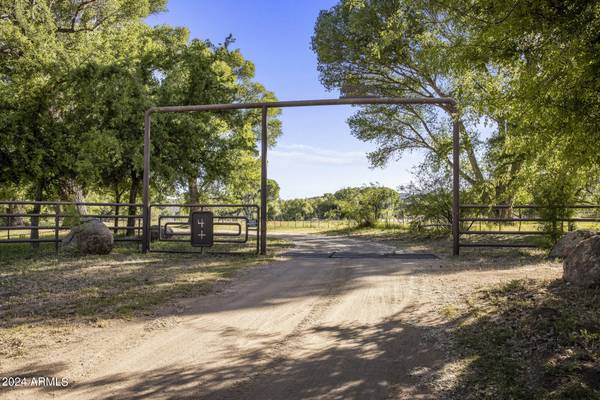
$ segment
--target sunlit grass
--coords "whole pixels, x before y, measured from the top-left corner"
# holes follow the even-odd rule
[[[212,285],[216,282],[230,279],[238,270],[278,259],[276,250],[289,244],[283,239],[273,239],[269,241],[269,254],[265,256],[256,256],[252,254],[229,256],[213,256],[194,254],[170,254],[158,253],[140,254],[136,245],[117,246],[110,255],[81,257],[65,254],[56,255],[47,248],[41,248],[39,253],[31,252],[29,244],[4,246],[5,250],[0,258],[0,344],[2,356],[13,356],[22,353],[24,339],[54,329],[59,329],[87,321],[95,322],[119,318],[131,318],[153,312],[155,308],[177,298],[202,295],[210,291]]]
[[[463,307],[448,306],[454,310],[446,315],[447,319],[459,321],[452,333],[455,357],[470,361],[459,378],[452,394],[457,398],[472,399],[492,398],[515,399],[600,399],[600,289],[583,289],[558,281],[516,280],[490,288],[481,290]]]

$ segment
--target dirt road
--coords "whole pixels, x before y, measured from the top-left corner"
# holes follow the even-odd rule
[[[346,238],[296,235],[290,237],[297,245],[289,259],[249,270],[211,295],[183,301],[163,312],[161,317],[152,321],[124,323],[99,329],[95,327],[80,333],[67,345],[58,344],[44,353],[28,357],[37,361],[16,360],[2,367],[1,376],[50,376],[70,379],[68,387],[52,389],[20,388],[0,392],[6,398],[127,399],[157,398],[164,399],[347,399],[432,398],[427,387],[418,383],[443,368],[443,356],[430,339],[431,327],[439,323],[439,314],[431,312],[448,282],[436,274],[445,262],[437,259],[369,258],[332,258],[310,254],[382,253],[394,250],[382,244]]]

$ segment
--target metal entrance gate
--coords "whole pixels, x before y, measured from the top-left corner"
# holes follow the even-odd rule
[[[143,216],[144,224],[142,246],[142,252],[150,251],[150,224],[151,220],[150,209],[150,179],[151,139],[151,114],[156,113],[180,113],[253,109],[261,109],[261,184],[260,219],[259,230],[260,234],[259,249],[259,254],[266,254],[267,224],[267,152],[268,148],[267,113],[269,108],[303,107],[322,106],[345,105],[435,105],[446,108],[453,115],[452,122],[453,154],[452,158],[453,168],[453,204],[452,211],[453,255],[459,255],[459,205],[460,201],[459,152],[459,132],[458,109],[456,101],[451,98],[441,98],[429,97],[419,98],[379,97],[368,96],[364,97],[344,97],[337,99],[327,99],[242,103],[194,105],[153,107],[145,111],[144,122]]]
[[[259,254],[260,248],[260,238],[259,234],[260,222],[260,210],[258,205],[252,204],[179,204],[165,203],[163,204],[151,204],[149,208],[151,225],[150,230],[150,245],[148,250],[152,252],[177,253],[223,254]],[[203,212],[212,216],[211,245],[206,247],[192,247],[192,212]]]

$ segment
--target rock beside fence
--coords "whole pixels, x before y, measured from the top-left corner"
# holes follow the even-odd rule
[[[591,237],[595,235],[595,233],[591,231],[587,230],[577,230],[575,231],[569,232],[563,235],[561,239],[555,244],[551,251],[549,255],[550,258],[564,258],[568,256],[575,248],[580,242]]]
[[[580,242],[565,259],[563,265],[563,279],[576,285],[586,287],[600,286],[600,235],[596,235]]]
[[[95,255],[108,254],[113,250],[114,240],[112,231],[98,219],[90,219],[72,228],[67,236],[62,240],[62,247],[68,251],[76,251],[83,255]]]

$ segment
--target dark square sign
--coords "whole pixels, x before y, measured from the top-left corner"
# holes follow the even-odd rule
[[[214,240],[213,217],[213,213],[209,211],[195,211],[191,213],[191,245],[195,247],[209,247],[213,246]]]

